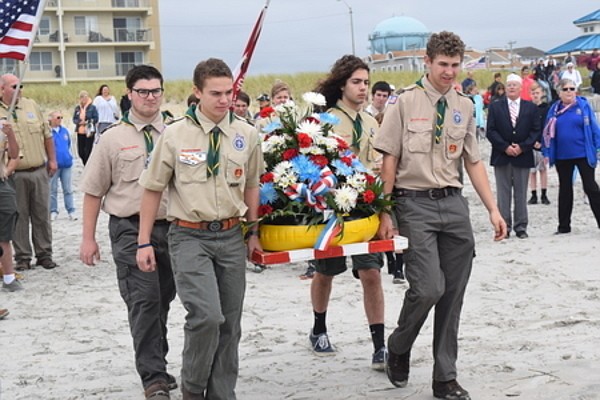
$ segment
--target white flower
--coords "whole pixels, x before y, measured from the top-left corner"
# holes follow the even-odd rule
[[[364,174],[360,173],[356,173],[346,178],[348,179],[347,180],[347,184],[354,188],[355,189],[359,192],[363,192],[365,190],[366,186],[366,177]]]
[[[358,192],[353,188],[347,185],[344,185],[335,191],[334,198],[336,204],[341,211],[346,212],[350,212],[356,206],[356,202],[358,197]]]
[[[285,145],[285,138],[282,136],[278,135],[275,135],[271,136],[262,142],[262,149],[263,153],[267,153],[267,154],[277,150],[281,146]]]
[[[321,106],[325,106],[326,104],[326,100],[324,96],[322,94],[314,92],[308,92],[303,94],[303,100],[307,103],[314,105]]]
[[[338,146],[338,144],[337,140],[333,137],[328,137],[320,136],[314,139],[314,143],[321,148],[325,147],[327,151],[332,152],[336,150]]]
[[[313,139],[318,136],[321,136],[323,132],[322,131],[320,124],[312,122],[307,121],[303,121],[297,126],[296,131],[298,133],[304,133],[309,135]]]
[[[297,182],[298,178],[294,172],[292,163],[288,161],[282,161],[274,167],[273,172],[274,181],[280,188],[284,189]]]

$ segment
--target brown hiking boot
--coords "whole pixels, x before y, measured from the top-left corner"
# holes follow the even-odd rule
[[[169,388],[166,382],[155,382],[149,386],[145,390],[145,398],[148,400],[170,400]]]
[[[200,393],[201,394],[195,393],[189,392],[189,391],[185,389],[185,388],[182,383],[182,386],[183,400],[205,400],[204,394]]]
[[[407,352],[400,355],[394,353],[388,349],[388,357],[387,362],[385,366],[385,370],[389,380],[394,386],[402,388],[406,387],[408,382],[410,365],[410,350]]]

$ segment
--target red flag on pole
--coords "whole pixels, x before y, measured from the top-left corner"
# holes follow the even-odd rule
[[[243,53],[242,58],[233,72],[234,83],[233,98],[234,104],[238,95],[242,88],[244,79],[247,71],[255,48],[262,30],[263,23],[270,0],[268,0],[260,13],[252,31],[247,44]]]
[[[0,58],[7,58],[24,61],[28,56],[36,34],[45,1],[41,0],[14,0],[10,2],[0,1]]]

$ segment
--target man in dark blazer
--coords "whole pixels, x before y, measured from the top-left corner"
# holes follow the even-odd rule
[[[512,227],[518,238],[524,239],[528,237],[527,230],[528,221],[527,202],[527,190],[529,171],[534,165],[533,145],[540,134],[541,126],[537,108],[533,103],[520,99],[522,80],[517,74],[511,74],[507,77],[506,90],[506,99],[490,104],[488,113],[487,130],[487,137],[492,145],[492,151],[490,163],[494,167],[497,193],[497,202],[502,216],[506,222],[509,235]],[[511,217],[511,200],[514,200],[514,212]]]

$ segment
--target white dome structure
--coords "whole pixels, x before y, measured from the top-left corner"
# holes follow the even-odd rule
[[[371,54],[384,54],[394,51],[402,51],[420,49],[425,48],[430,33],[425,25],[421,22],[413,18],[405,16],[395,16],[380,22],[369,36]]]

